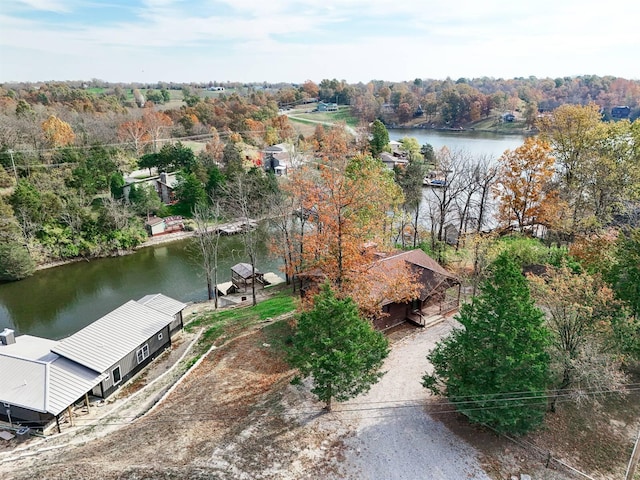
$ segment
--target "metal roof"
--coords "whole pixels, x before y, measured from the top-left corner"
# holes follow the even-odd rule
[[[138,303],[163,313],[173,316],[187,307],[187,304],[181,302],[165,295],[159,293],[155,294],[147,295],[138,300]]]
[[[5,403],[43,413],[50,413],[56,416],[106,378],[106,374],[100,374],[50,352],[47,361],[22,358],[8,354],[3,351],[0,355],[0,402]]]
[[[253,272],[252,265],[248,263],[239,263],[231,267],[232,272],[234,272],[239,275],[244,279],[252,278]],[[255,274],[261,274],[257,268],[255,270]]]
[[[60,357],[49,365],[46,410],[56,416],[74,402],[80,398],[107,377],[108,375],[104,373],[100,374],[91,370],[63,357]]]
[[[0,354],[0,402],[22,407],[44,413],[46,413],[46,384],[47,380],[46,367],[46,363],[39,361],[31,360]]]
[[[15,357],[32,360],[39,360],[45,362],[54,360],[57,356],[50,351],[58,342],[54,340],[28,335],[21,335],[15,338],[15,343],[8,345],[0,345],[0,354],[4,354]]]
[[[135,301],[130,301],[92,323],[69,337],[62,340],[52,350],[53,352],[99,372],[104,372],[165,327],[173,321],[173,317],[141,304]]]

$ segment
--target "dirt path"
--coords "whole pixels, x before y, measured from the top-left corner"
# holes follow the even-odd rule
[[[421,378],[429,367],[425,354],[434,347],[436,341],[450,331],[454,321],[449,319],[444,322],[425,330],[416,330],[408,336],[393,344],[393,348],[384,365],[385,375],[367,394],[340,405],[334,414],[352,433],[345,443],[344,460],[339,478],[360,479],[420,479],[427,478],[435,480],[464,479],[476,479],[489,480],[476,459],[477,452],[459,439],[436,419],[430,417],[424,410],[429,393],[421,384]]]

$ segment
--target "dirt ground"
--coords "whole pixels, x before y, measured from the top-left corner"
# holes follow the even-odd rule
[[[384,368],[388,372],[368,394],[339,405],[330,413],[325,413],[309,392],[309,385],[293,386],[289,384],[293,375],[273,344],[273,333],[269,328],[253,330],[212,352],[150,413],[132,422],[128,410],[109,416],[106,434],[97,428],[93,439],[88,435],[78,444],[0,464],[0,478],[5,479],[234,479],[243,480],[380,479],[508,479],[520,473],[527,473],[535,479],[575,479],[559,469],[546,469],[541,458],[505,439],[469,425],[456,414],[441,415],[430,409],[428,394],[418,383],[427,366],[425,357],[429,348],[452,328],[454,321],[449,320],[429,329],[405,328],[391,334],[393,348]],[[577,417],[558,414],[559,421],[526,440],[553,449],[554,456],[570,459],[597,479],[617,478],[631,431],[638,426],[638,410],[633,405],[636,397],[618,408],[627,415],[623,420],[605,419],[621,433],[620,442],[602,446],[607,437],[597,439],[588,451],[582,452],[578,443],[568,442],[556,432],[585,427],[571,424]],[[603,456],[615,456],[614,467],[602,472],[587,469],[601,445]],[[165,367],[161,362],[130,388],[134,391],[160,375]],[[624,450],[614,455],[610,452],[616,448]]]

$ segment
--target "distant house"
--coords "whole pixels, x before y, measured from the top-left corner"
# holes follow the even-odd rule
[[[320,112],[334,112],[338,111],[338,107],[337,103],[318,102],[317,110]]]
[[[382,152],[380,155],[380,160],[384,163],[387,168],[392,169],[397,166],[405,166],[410,162],[405,158],[395,156],[387,152]]]
[[[158,175],[142,179],[126,178],[123,190],[124,199],[128,200],[133,185],[137,188],[149,185],[154,188],[162,201],[166,206],[175,203],[175,199],[174,190],[178,183],[176,173],[169,173],[163,172]]]
[[[57,341],[26,335],[15,337],[12,330],[6,329],[0,334],[0,400],[4,405],[4,411],[0,411],[0,419],[38,428],[45,428],[67,411],[68,417],[72,421],[71,407],[81,399],[89,409],[89,395],[105,398],[113,393],[125,382],[141,370],[170,345],[172,336],[183,327],[182,312],[187,305],[161,294],[147,295],[137,302],[132,300],[121,306],[67,338]]]
[[[266,171],[270,171],[279,176],[287,176],[288,167],[290,160],[290,156],[287,145],[283,144],[277,144],[265,148],[263,152],[263,158],[264,156],[263,164]]]
[[[224,87],[220,86],[212,86],[207,88],[208,91],[224,91],[225,89]]]
[[[161,217],[152,216],[145,221],[145,226],[150,236],[156,236],[184,230],[184,219],[180,216],[171,216],[163,218]]]
[[[629,106],[617,106],[612,108],[611,113],[611,117],[618,120],[621,119],[625,119],[629,118],[631,110]]]

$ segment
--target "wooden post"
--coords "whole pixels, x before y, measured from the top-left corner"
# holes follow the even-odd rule
[[[73,421],[71,405],[69,405],[67,409],[67,411],[69,418],[70,426],[73,426]]]
[[[632,454],[626,473],[625,480],[632,480],[637,466],[640,459],[640,431],[639,431]]]
[[[59,421],[59,415],[56,415],[55,417],[57,429],[59,434],[60,432],[61,434],[61,429]]]
[[[90,407],[88,393],[87,391],[85,394],[85,401],[87,409],[87,413],[90,413]]]

